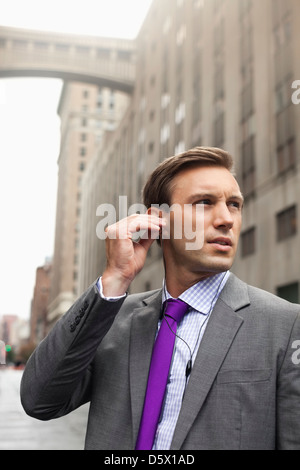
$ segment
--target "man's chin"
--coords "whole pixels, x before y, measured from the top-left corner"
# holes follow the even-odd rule
[[[233,262],[231,259],[217,259],[213,258],[215,259],[207,259],[194,264],[193,270],[199,272],[204,272],[211,273],[211,275],[217,274],[230,270],[232,266]]]

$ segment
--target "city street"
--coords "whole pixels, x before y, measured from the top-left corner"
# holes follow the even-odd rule
[[[1,366],[0,373],[0,450],[83,450],[88,410],[88,405],[85,405],[67,416],[59,419],[46,422],[40,421],[29,417],[25,413],[20,402],[19,389],[23,371],[7,369]]]

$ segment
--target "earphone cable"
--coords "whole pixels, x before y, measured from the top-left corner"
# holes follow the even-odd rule
[[[188,349],[190,354],[190,358],[187,364],[186,369],[186,380],[191,373],[192,367],[192,363],[194,354],[198,345],[202,329],[209,318],[214,304],[214,302],[219,293],[222,284],[227,273],[226,271],[220,282],[217,290],[215,295],[212,300],[209,311],[204,321],[200,327],[196,342],[192,353],[190,346],[188,343],[175,332],[172,329],[166,317],[165,312],[165,303],[164,303],[162,315],[172,333],[186,345]],[[163,250],[163,242],[161,237],[160,241],[162,250],[165,275],[163,286],[164,290],[164,297],[167,301],[166,280],[166,267],[164,255]]]

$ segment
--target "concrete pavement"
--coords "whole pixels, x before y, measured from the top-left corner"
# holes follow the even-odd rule
[[[9,369],[2,365],[0,368],[0,450],[83,450],[88,411],[89,406],[85,405],[72,413],[62,418],[46,422],[36,420],[26,415],[20,402],[19,388],[23,371]]]

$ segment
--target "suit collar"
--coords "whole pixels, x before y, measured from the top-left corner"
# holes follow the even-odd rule
[[[224,303],[234,311],[236,312],[246,306],[250,304],[249,296],[248,291],[248,287],[246,283],[242,281],[233,274],[231,273],[223,289],[220,294],[220,299],[222,299]]]

